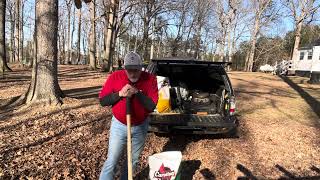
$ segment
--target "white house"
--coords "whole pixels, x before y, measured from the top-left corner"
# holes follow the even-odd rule
[[[293,59],[293,67],[292,67],[295,72],[296,75],[308,77],[315,78],[319,81],[320,81],[320,39],[308,46],[299,48],[298,51],[299,55],[297,59]],[[316,77],[311,77],[314,76]]]

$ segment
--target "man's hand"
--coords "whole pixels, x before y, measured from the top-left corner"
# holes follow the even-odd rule
[[[119,96],[122,97],[131,97],[132,95],[137,93],[138,91],[139,90],[129,84],[125,85],[119,92]]]

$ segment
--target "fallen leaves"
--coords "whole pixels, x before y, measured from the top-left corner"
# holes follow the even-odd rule
[[[285,170],[297,176],[320,176],[320,156],[319,127],[311,126],[315,116],[310,115],[310,109],[303,99],[280,79],[274,76],[257,73],[235,73],[231,74],[232,82],[237,94],[237,105],[239,112],[240,130],[240,138],[232,139],[217,136],[181,135],[157,136],[153,133],[148,134],[145,147],[139,162],[139,169],[137,173],[137,179],[146,179],[148,175],[148,156],[164,151],[173,150],[182,151],[184,164],[183,177],[197,179],[236,179],[240,177],[250,177],[250,175],[264,179],[275,179],[286,176],[280,169]],[[8,112],[0,122],[0,179],[77,179],[98,179],[99,173],[107,155],[108,138],[111,116],[110,108],[101,108],[97,100],[93,98],[83,99],[77,99],[66,97],[61,107],[44,109],[43,107],[21,109]],[[85,87],[102,85],[105,80],[105,75],[93,72],[92,76],[88,75],[84,80],[75,78],[70,81],[63,79],[59,82],[63,89],[74,89]],[[87,73],[76,66],[64,66],[64,71],[71,67],[75,68],[71,72]],[[0,95],[10,97],[10,92],[14,87],[7,87],[6,93]]]

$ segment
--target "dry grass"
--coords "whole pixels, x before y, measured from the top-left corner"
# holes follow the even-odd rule
[[[170,150],[179,150],[183,152],[182,179],[267,179],[320,178],[320,125],[320,113],[316,111],[320,103],[320,86],[306,84],[307,78],[291,77],[284,79],[269,74],[255,73],[231,72],[230,76],[237,98],[238,116],[240,123],[240,137],[235,139],[216,136],[185,136],[179,135],[164,137],[149,134],[141,159],[137,179],[146,179],[148,173],[147,162],[147,157],[155,153]],[[109,123],[111,118],[110,109],[100,107],[97,100],[97,94],[105,80],[105,74],[86,70],[84,66],[59,66],[60,79],[59,83],[68,96],[61,107],[55,108],[46,107],[22,108],[0,113],[0,179],[22,178],[47,179],[97,179],[102,165],[106,157],[107,149]],[[14,68],[15,72],[7,74],[5,79],[0,79],[0,102],[7,98],[17,96],[26,90],[30,77],[30,71]]]

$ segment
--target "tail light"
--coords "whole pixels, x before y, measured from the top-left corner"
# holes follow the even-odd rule
[[[234,115],[235,113],[236,105],[235,98],[233,95],[230,99],[230,110],[229,108],[230,115]]]

